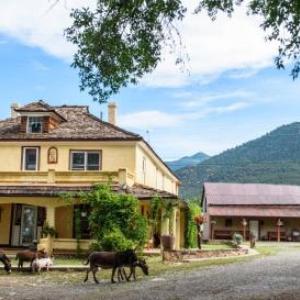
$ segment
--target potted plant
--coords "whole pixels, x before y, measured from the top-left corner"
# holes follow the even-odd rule
[[[161,238],[162,246],[164,250],[169,251],[174,249],[175,237],[172,235],[162,235]]]
[[[49,225],[47,222],[43,227],[41,233],[43,237],[45,237],[49,236],[53,238],[57,237],[57,232],[54,227],[49,226]]]

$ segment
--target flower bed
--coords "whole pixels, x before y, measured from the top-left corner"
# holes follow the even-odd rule
[[[209,251],[201,250],[194,250],[190,251],[186,250],[182,250],[176,251],[177,250],[169,251],[163,251],[163,261],[172,262],[182,262],[197,259],[213,258],[228,257],[244,255],[248,255],[248,249],[237,248],[235,249],[213,250],[207,250]]]

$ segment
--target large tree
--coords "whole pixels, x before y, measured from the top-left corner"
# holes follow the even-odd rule
[[[174,35],[177,35],[176,22],[182,20],[186,9],[182,1],[178,0],[98,0],[96,9],[85,8],[74,10],[71,15],[74,21],[71,27],[66,30],[67,39],[79,47],[74,57],[73,67],[78,68],[81,81],[81,90],[87,89],[95,101],[105,102],[110,96],[129,84],[136,84],[142,76],[154,70],[161,58],[163,46],[175,40]],[[195,12],[197,13],[204,10],[214,19],[219,11],[224,12],[231,16],[236,7],[243,4],[247,5],[249,15],[259,15],[263,17],[262,28],[266,32],[267,40],[274,40],[279,42],[278,54],[275,60],[277,68],[283,68],[288,63],[293,62],[291,74],[294,79],[299,76],[300,68],[300,0],[200,0]],[[176,62],[180,62],[180,57]]]

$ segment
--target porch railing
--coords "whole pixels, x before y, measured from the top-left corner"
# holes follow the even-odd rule
[[[26,171],[16,172],[0,172],[0,185],[25,185],[29,184],[46,185],[51,185],[55,184],[59,185],[68,184],[77,184],[75,183],[84,184],[88,184],[102,182],[106,182],[110,181],[115,183],[126,184],[130,186],[134,185],[134,174],[129,171],[129,170],[125,168],[114,171],[85,171],[87,172],[79,171],[57,171],[50,169],[47,171],[38,171],[30,172]]]

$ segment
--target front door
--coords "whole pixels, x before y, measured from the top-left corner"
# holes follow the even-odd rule
[[[37,207],[27,205],[23,205],[22,208],[22,218],[21,225],[20,244],[23,246],[27,246],[31,245],[36,238],[37,220]]]
[[[259,238],[259,221],[257,220],[250,220],[249,223],[249,230],[256,238],[257,241]]]

